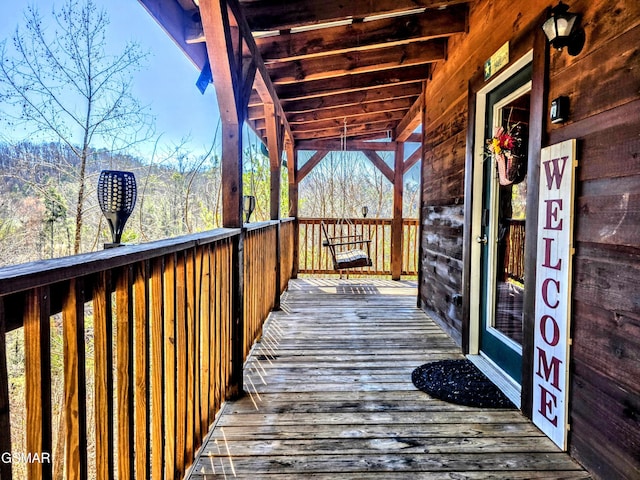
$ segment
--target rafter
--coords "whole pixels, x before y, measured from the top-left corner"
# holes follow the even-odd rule
[[[434,9],[467,2],[463,0],[378,0],[374,2],[367,0],[352,0],[348,2],[341,0],[326,0],[322,1],[310,0],[291,0],[285,3],[279,0],[243,1],[242,3],[252,30],[257,31],[266,31],[283,30],[305,25],[312,25],[353,18],[364,18],[369,16],[397,12],[410,11],[422,7]]]
[[[351,139],[347,139],[346,144],[346,151],[353,151],[369,150],[378,151],[395,151],[395,142],[390,142],[368,141],[360,139],[356,140]],[[344,147],[342,141],[338,139],[323,139],[319,140],[304,140],[296,141],[296,150],[320,150],[335,151],[340,150]]]
[[[377,88],[394,85],[400,85],[410,83],[421,82],[430,76],[430,64],[404,67],[377,72],[373,71],[365,74],[347,75],[337,78],[325,79],[282,85],[276,87],[279,97],[282,101],[315,97]]]
[[[404,111],[393,111],[391,112],[384,112],[353,117],[336,118],[328,120],[323,120],[292,125],[292,130],[295,136],[300,132],[306,132],[321,131],[336,128],[344,128],[345,120],[348,129],[362,125],[381,122],[398,121],[404,116]]]
[[[348,136],[352,137],[368,133],[386,133],[390,134],[397,122],[391,121],[384,121],[380,122],[374,122],[356,125],[348,129]],[[307,132],[307,131],[296,132],[295,137],[298,140],[329,138],[333,137],[338,139],[343,133],[343,128],[337,128],[323,129],[325,130]]]
[[[255,39],[266,64],[278,61],[288,61],[330,54],[337,54],[396,45],[426,40],[464,32],[468,8],[464,5],[437,11],[429,11],[419,15],[389,18],[294,33],[288,33]]]
[[[335,118],[346,118],[364,115],[374,114],[401,110],[406,112],[410,108],[413,103],[413,97],[408,97],[389,100],[385,100],[377,102],[363,103],[353,105],[341,106],[324,109],[320,109],[299,113],[289,114],[288,118],[291,125],[304,123],[330,119]]]
[[[409,97],[415,97],[421,94],[421,86],[418,82],[413,84],[396,85],[353,92],[344,93],[340,93],[307,99],[288,101],[284,101],[283,105],[286,109],[288,113],[296,113],[313,112],[324,109],[357,105],[363,105],[370,102],[376,102]]]
[[[402,66],[423,65],[445,59],[445,39],[435,39],[410,44],[342,54],[325,56],[285,63],[272,64],[267,66],[272,80],[276,85],[304,81],[324,79],[346,75],[377,72]]]

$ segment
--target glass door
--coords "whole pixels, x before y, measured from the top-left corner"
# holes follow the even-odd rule
[[[481,228],[477,241],[481,243],[480,341],[480,351],[497,365],[517,383],[521,384],[523,323],[523,298],[526,281],[524,274],[527,180],[527,152],[531,81],[531,65],[528,65],[487,94],[487,102],[485,114],[485,139],[496,138],[493,155],[487,155],[483,163],[483,198]]]

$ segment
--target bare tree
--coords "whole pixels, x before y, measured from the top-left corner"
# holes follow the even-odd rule
[[[4,116],[11,128],[24,127],[26,133],[56,139],[69,147],[77,159],[76,171],[78,188],[76,197],[74,253],[78,253],[81,249],[87,166],[95,144],[120,151],[150,137],[152,120],[147,108],[140,105],[131,92],[131,75],[142,67],[147,55],[136,43],[128,43],[119,55],[107,55],[106,33],[109,20],[104,10],[97,7],[93,0],[67,0],[61,8],[52,12],[52,28],[48,27],[36,7],[29,7],[25,13],[25,23],[23,28],[18,27],[12,39],[11,53],[6,42],[0,45],[0,106],[4,107]]]

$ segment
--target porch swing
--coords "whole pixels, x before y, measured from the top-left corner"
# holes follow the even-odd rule
[[[324,238],[323,246],[328,248],[332,259],[334,270],[339,271],[347,269],[373,266],[370,254],[370,246],[371,240],[365,239],[363,235],[354,234],[350,234],[349,230],[353,223],[350,219],[346,218],[345,211],[345,192],[343,188],[342,197],[342,216],[336,223],[335,233],[339,230],[338,235],[330,236],[326,223],[322,220],[321,225]],[[347,121],[345,117],[344,122],[344,129],[341,138],[341,165],[344,177],[345,168]],[[344,231],[346,226],[346,234]]]

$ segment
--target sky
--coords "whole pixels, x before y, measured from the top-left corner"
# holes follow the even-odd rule
[[[187,57],[173,42],[137,0],[96,0],[97,5],[106,10],[110,19],[107,41],[114,46],[114,53],[120,52],[127,41],[135,41],[145,50],[150,52],[146,68],[134,75],[134,94],[143,105],[149,105],[156,118],[156,134],[162,134],[160,142],[168,147],[179,143],[184,138],[189,138],[191,147],[195,151],[207,151],[213,140],[219,116],[214,88],[211,84],[203,96],[195,85],[199,72]],[[57,8],[62,5],[63,0],[11,0],[2,2],[2,15],[0,15],[0,40],[10,40],[18,24],[23,21],[23,13],[29,5],[36,5],[44,18],[49,17],[53,6]]]

